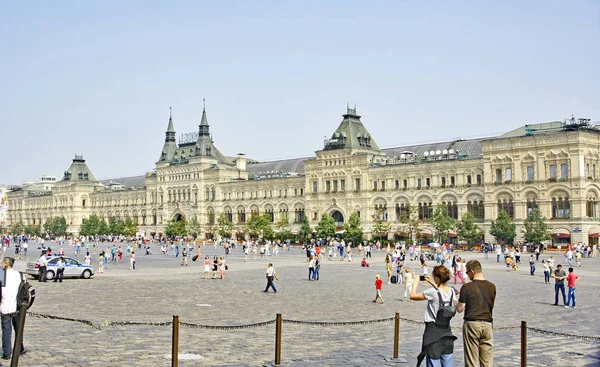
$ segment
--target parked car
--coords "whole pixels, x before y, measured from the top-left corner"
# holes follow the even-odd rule
[[[65,263],[64,278],[76,278],[80,277],[88,280],[94,274],[94,270],[93,266],[83,264],[77,260],[69,257],[64,257]],[[48,265],[47,268],[47,280],[53,280],[57,273],[56,269],[58,261],[60,260],[60,256],[52,256],[47,258]],[[26,274],[30,275],[37,279],[39,276],[39,261],[27,262]]]

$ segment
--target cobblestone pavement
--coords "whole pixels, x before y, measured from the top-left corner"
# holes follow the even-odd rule
[[[106,321],[169,322],[173,315],[179,315],[181,322],[206,325],[242,325],[275,320],[276,313],[282,313],[284,320],[323,321],[337,323],[325,326],[283,322],[282,360],[285,366],[415,366],[423,329],[422,320],[426,302],[402,302],[403,285],[383,285],[384,305],[373,304],[375,274],[385,274],[383,262],[384,252],[375,252],[372,268],[361,268],[359,262],[324,261],[319,282],[308,281],[304,254],[301,250],[281,251],[279,257],[245,262],[238,248],[228,259],[229,269],[225,280],[203,280],[203,264],[191,262],[188,267],[181,267],[179,259],[165,255],[137,256],[138,269],[130,271],[127,263],[110,264],[105,274],[97,274],[90,280],[70,279],[60,283],[32,283],[37,289],[37,299],[30,312],[88,320],[99,326]],[[596,306],[600,292],[599,259],[583,259],[583,267],[575,269],[581,280],[578,284],[576,310],[553,306],[554,286],[544,284],[541,263],[535,276],[529,276],[529,266],[524,264],[518,272],[506,272],[504,266],[493,259],[483,259],[483,254],[465,253],[463,258],[482,260],[485,277],[496,284],[498,294],[494,314],[496,328],[515,327],[508,330],[496,329],[495,334],[495,366],[518,366],[520,355],[520,320],[528,320],[528,326],[564,333],[599,337],[600,333]],[[38,318],[29,316],[26,323],[25,345],[30,351],[20,359],[21,366],[170,366],[171,326],[127,325],[96,328],[74,322]],[[275,324],[231,330],[181,327],[179,339],[180,366],[257,366],[273,364]],[[542,334],[529,330],[528,335],[528,366],[600,366],[600,342]],[[393,318],[398,311],[403,319],[400,326],[400,360],[391,360],[393,348],[393,321],[345,326],[342,322]],[[274,262],[279,278],[277,294],[263,292],[265,285],[264,271],[268,262]],[[461,334],[462,316],[458,315],[452,322],[454,334],[459,338],[455,344],[455,366],[463,363]],[[222,254],[222,250],[207,246],[202,255]],[[21,271],[26,263],[20,260],[15,267]]]

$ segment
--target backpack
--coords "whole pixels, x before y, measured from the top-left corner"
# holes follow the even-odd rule
[[[28,310],[34,302],[35,298],[35,290],[29,282],[24,278],[23,273],[19,273],[21,278],[21,282],[18,289],[17,298],[17,308],[19,311],[24,304]]]
[[[449,302],[443,301],[441,292],[437,288],[436,290],[438,295],[439,303],[439,308],[436,316],[435,325],[439,327],[448,327],[452,318],[456,313],[456,308],[453,304],[454,296],[454,289],[451,288],[451,297]]]

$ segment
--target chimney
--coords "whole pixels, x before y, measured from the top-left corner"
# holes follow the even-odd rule
[[[243,153],[238,153],[236,159],[236,166],[238,170],[242,171],[246,171],[246,161],[245,154]]]

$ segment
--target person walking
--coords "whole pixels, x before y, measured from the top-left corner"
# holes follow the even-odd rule
[[[461,287],[457,308],[457,312],[464,313],[463,333],[464,357],[465,367],[489,367],[493,366],[493,311],[496,295],[496,288],[494,284],[484,279],[482,272],[482,267],[478,260],[471,260],[466,264],[467,274],[471,281]]]
[[[315,260],[313,256],[309,256],[308,267],[308,279],[309,281],[314,280]]]
[[[318,282],[320,275],[321,259],[318,257],[314,260],[315,262],[313,276],[313,280]]]
[[[54,279],[54,283],[58,281],[62,283],[64,275],[65,266],[65,262],[64,257],[61,256],[58,262],[57,263],[57,273]]]
[[[562,294],[563,302],[566,307],[567,306],[564,283],[564,279],[568,276],[563,269],[562,271],[562,265],[558,264],[556,268],[552,274],[552,276],[555,280],[555,299],[554,306],[558,306],[559,290]]]
[[[2,359],[7,360],[11,359],[13,351],[12,334],[13,328],[16,336],[19,325],[20,315],[20,309],[17,308],[17,299],[20,285],[23,280],[22,275],[17,271],[13,269],[14,259],[10,257],[4,257],[2,264],[6,269],[6,277],[4,285],[1,289],[0,314],[2,329]],[[21,341],[20,354],[22,355],[26,353],[22,339]]]
[[[39,270],[39,282],[46,282],[47,280],[46,276],[47,272],[47,264],[46,251],[42,251],[42,253],[39,259],[38,258]]]
[[[568,296],[565,308],[569,308],[571,304],[571,299],[572,301],[572,308],[576,308],[576,301],[575,294],[576,282],[581,278],[574,273],[574,269],[571,267],[568,269],[569,273],[567,277],[568,292]]]
[[[274,293],[278,293],[277,292],[275,285],[273,281],[278,279],[274,268],[272,263],[269,263],[266,272],[267,285],[264,291],[264,292],[268,292],[269,287],[271,287],[272,288]]]
[[[130,270],[134,270],[136,269],[135,252],[136,251],[132,251],[130,258]]]
[[[424,316],[425,328],[423,336],[422,349],[417,359],[417,367],[421,365],[422,361],[426,358],[426,366],[452,367],[453,361],[454,341],[458,338],[452,334],[450,323],[451,318],[455,315],[458,300],[456,292],[450,287],[446,285],[451,277],[450,270],[442,264],[434,267],[432,272],[433,280],[428,274],[425,279],[432,287],[420,293],[417,294],[418,282],[415,282],[412,288],[410,298],[414,301],[420,301],[424,300],[428,301]]]
[[[105,256],[106,256],[104,251],[101,251],[97,260],[98,260],[98,272],[99,274],[103,274],[104,272],[104,262]]]
[[[204,279],[209,279],[210,277],[210,270],[211,264],[210,259],[208,255],[206,255],[204,261],[203,266],[204,264]]]
[[[536,270],[535,266],[535,262],[533,254],[531,254],[530,257],[529,261],[530,267],[530,275],[533,276],[534,276],[535,270]]]
[[[182,260],[181,265],[184,266],[188,266],[188,249],[185,247],[183,247],[182,252]]]
[[[376,297],[373,301],[375,304],[379,298],[381,300],[381,304],[384,304],[384,301],[381,294],[383,280],[382,282],[381,278],[379,274],[376,275],[376,280],[374,284],[376,289]]]
[[[546,260],[542,260],[542,265],[544,269],[544,274],[545,284],[550,284],[550,268]]]

